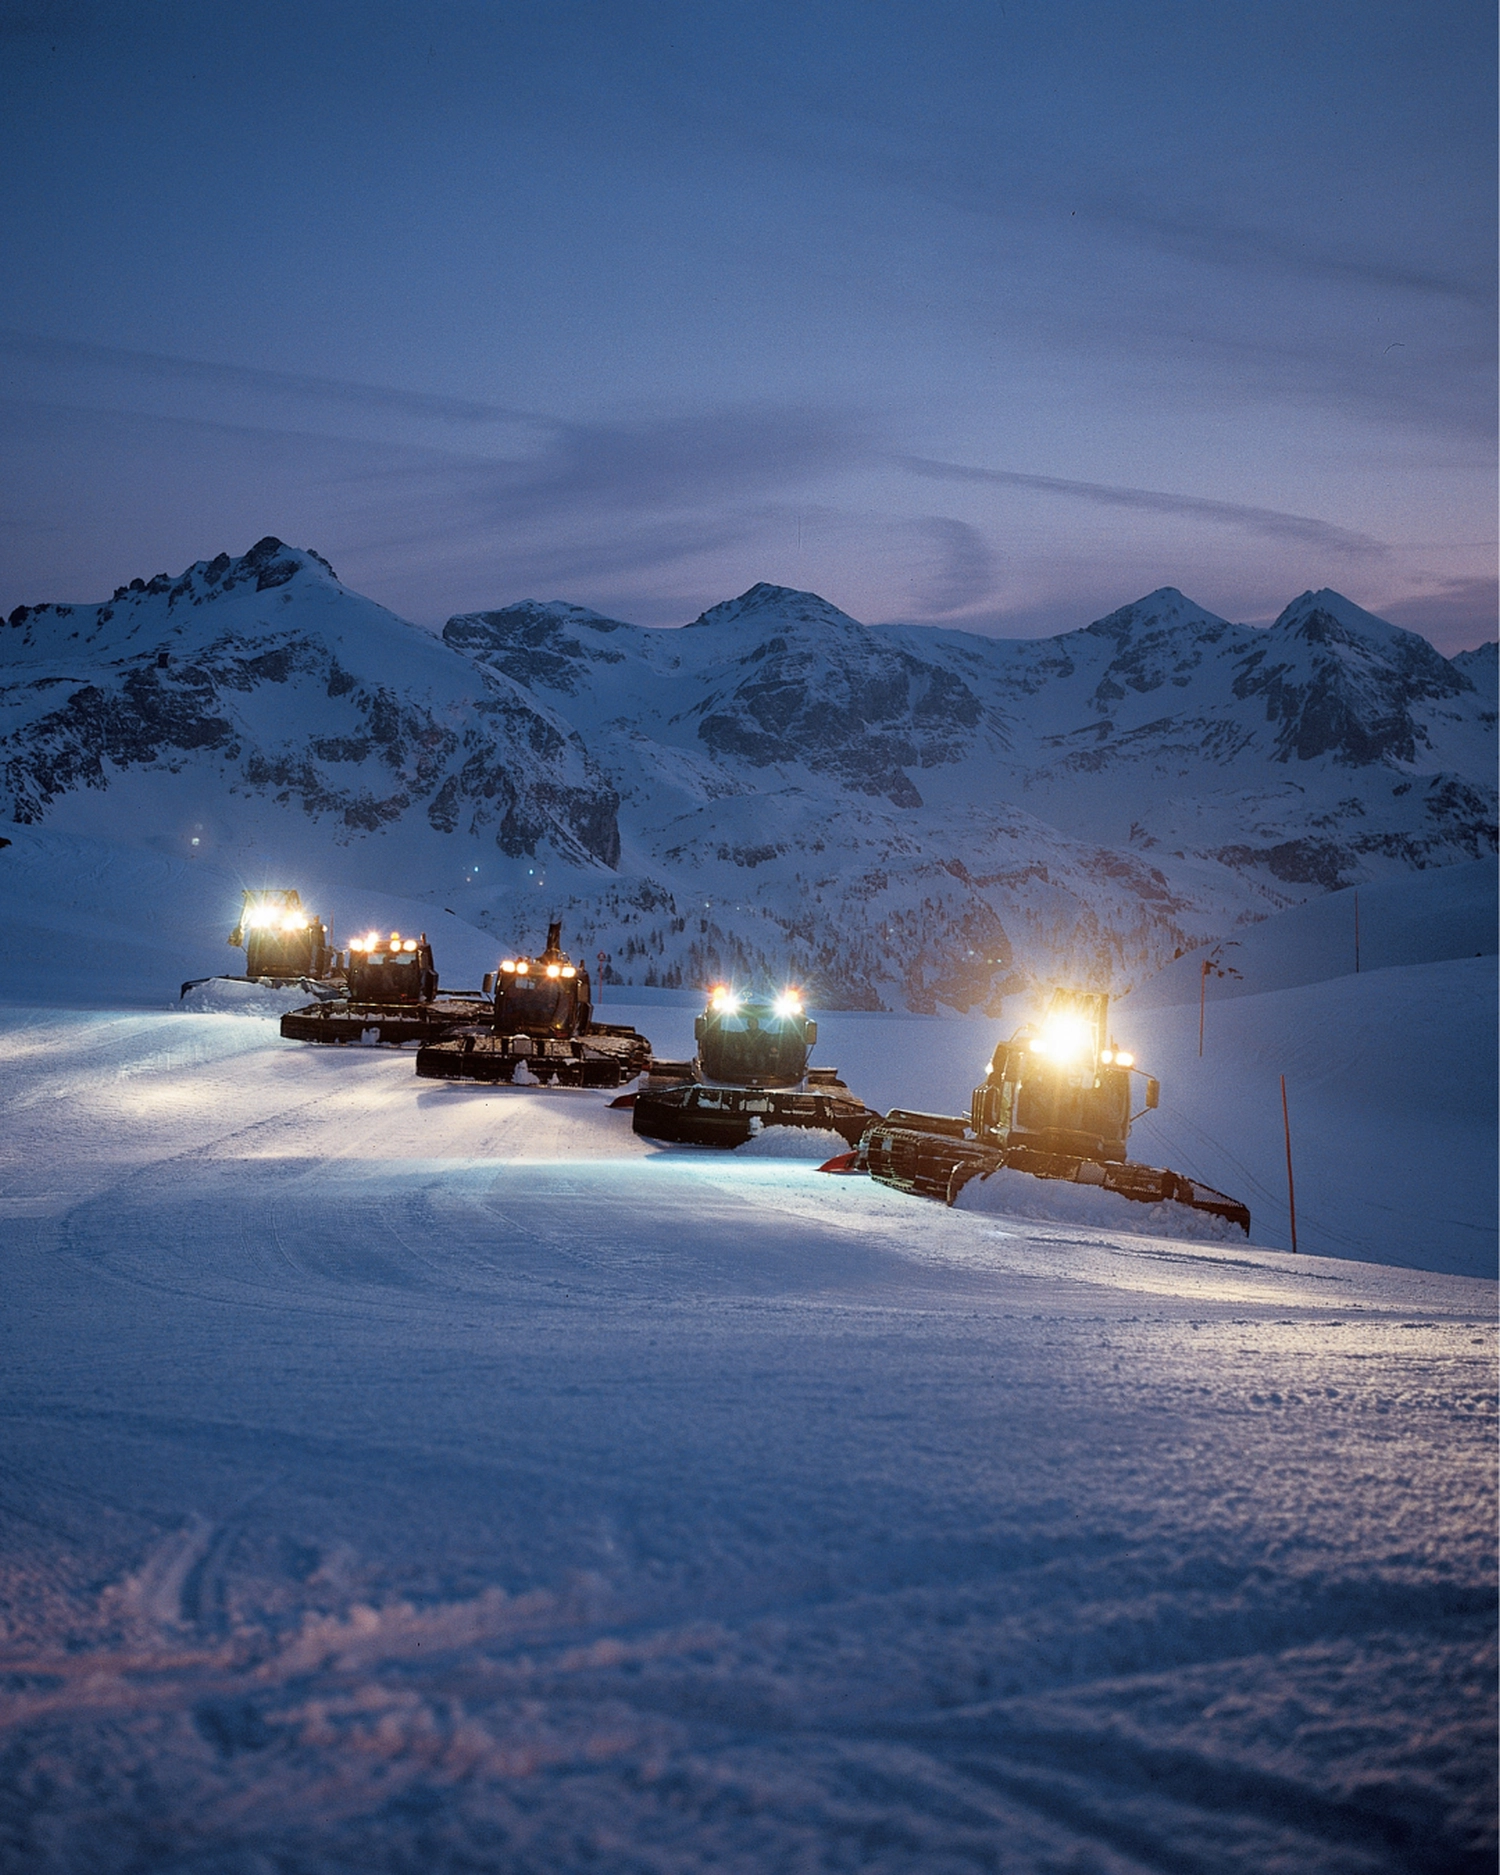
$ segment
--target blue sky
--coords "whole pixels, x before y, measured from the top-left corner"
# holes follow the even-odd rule
[[[691,4],[95,5],[0,3],[0,89],[8,146],[0,288],[0,604],[104,597],[115,585],[275,534],[326,553],[349,583],[422,622],[526,597],[564,597],[645,623],[677,623],[760,579],[815,589],[854,614],[1026,636],[1072,627],[1164,583],[1235,619],[1266,619],[1304,588],[1329,585],[1454,649],[1495,635],[1494,9],[1476,5],[1036,3]]]

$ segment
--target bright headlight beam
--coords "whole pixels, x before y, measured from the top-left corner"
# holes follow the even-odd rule
[[[1045,1025],[1041,1039],[1043,1047],[1037,1051],[1061,1062],[1073,1061],[1091,1050],[1093,1042],[1093,1032],[1088,1022],[1077,1016],[1063,1014],[1049,1018]]]

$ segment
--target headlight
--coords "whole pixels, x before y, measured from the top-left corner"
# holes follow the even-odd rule
[[[1093,1044],[1093,1030],[1087,1021],[1076,1015],[1060,1014],[1047,1019],[1041,1036],[1032,1043],[1033,1050],[1061,1063],[1074,1061],[1090,1051]]]
[[[418,946],[416,940],[405,940],[402,947],[405,952],[415,952]]]
[[[740,998],[729,989],[721,986],[714,989],[710,996],[710,1009],[716,1013],[731,1015],[736,1013],[740,1006]]]
[[[575,979],[577,974],[576,968],[571,966],[564,966],[561,971],[562,979],[569,980]]]
[[[560,966],[553,964],[546,967],[546,973],[549,979],[556,979],[560,977],[561,973]]]
[[[501,972],[514,974],[517,968],[517,966],[514,960],[503,960],[500,966]]]
[[[1135,1060],[1133,1054],[1127,1051],[1116,1051],[1115,1058],[1117,1065],[1126,1068],[1133,1067]]]
[[[790,1018],[802,1014],[802,1001],[796,992],[788,990],[776,998],[773,1005],[773,1013],[780,1018]]]
[[[526,962],[522,961],[515,964],[515,973],[520,976],[526,976],[529,972],[530,965]]]

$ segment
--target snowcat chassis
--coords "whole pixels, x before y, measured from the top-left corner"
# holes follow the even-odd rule
[[[530,1052],[515,1052],[512,1038],[477,1029],[447,1035],[418,1049],[415,1072],[421,1077],[495,1084],[514,1084],[517,1071],[524,1067],[528,1079],[519,1084],[604,1088],[618,1087],[635,1078],[650,1060],[650,1042],[631,1027],[593,1023],[575,1038],[534,1041]]]
[[[1040,1177],[1099,1187],[1139,1203],[1170,1201],[1223,1218],[1249,1234],[1251,1221],[1247,1206],[1210,1187],[1177,1173],[1125,1161],[1109,1162],[1044,1151],[1022,1145],[1003,1147],[972,1138],[962,1118],[896,1111],[867,1130],[859,1147],[862,1164],[873,1178],[896,1189],[953,1204],[962,1188],[973,1178],[984,1178],[1002,1167]]]
[[[633,1129],[638,1135],[667,1142],[732,1149],[747,1143],[759,1129],[780,1126],[816,1129],[838,1133],[853,1148],[879,1116],[850,1094],[840,1082],[817,1086],[813,1072],[808,1091],[717,1086],[691,1082],[645,1090],[633,1097]]]
[[[484,998],[459,994],[439,997],[432,1002],[396,1004],[352,1003],[344,999],[315,1002],[282,1015],[279,1031],[284,1039],[329,1045],[354,1045],[365,1043],[393,1046],[428,1042],[448,1034],[463,1024],[472,1022],[485,1006]]]

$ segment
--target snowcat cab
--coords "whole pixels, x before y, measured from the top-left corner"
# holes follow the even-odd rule
[[[367,1043],[400,1046],[446,1034],[481,1011],[485,1003],[476,992],[456,992],[440,998],[432,950],[425,933],[415,936],[373,930],[350,940],[347,953],[346,994],[337,1000],[314,1003],[282,1015],[280,1028],[283,1038],[327,1044]]]
[[[1054,993],[1042,1025],[1023,1027],[1011,1043],[997,1047],[984,1086],[975,1091],[971,1118],[976,1135],[999,1144],[1028,1146],[1044,1152],[1067,1153],[1107,1163],[1124,1162],[1131,1117],[1133,1056],[1107,1040],[1108,995],[1060,989]],[[1156,1108],[1158,1083],[1146,1081],[1145,1109]]]
[[[504,959],[492,979],[496,1034],[526,1035],[536,1042],[570,1037],[589,1024],[592,1012],[590,979],[586,970],[573,965],[560,948],[561,923],[550,924],[547,945],[539,958]]]
[[[339,954],[329,947],[329,930],[317,916],[304,910],[296,889],[265,889],[244,891],[240,918],[227,940],[232,947],[245,949],[246,963],[243,977],[225,977],[224,981],[251,982],[278,987],[297,983],[329,985],[326,993],[331,995],[339,978]],[[194,988],[220,979],[204,978],[185,981],[180,992],[184,998]]]
[[[740,994],[727,984],[711,990],[706,1009],[694,1022],[698,1053],[693,1062],[652,1062],[645,1086],[633,1097],[633,1129],[640,1135],[665,1141],[735,1148],[770,1126],[793,1126],[839,1133],[853,1146],[877,1115],[849,1093],[835,1068],[809,1069],[808,1056],[817,1039],[817,1023],[806,1014],[800,993],[790,988],[773,997]]]
[[[322,921],[302,908],[299,893],[295,890],[245,891],[240,922],[228,940],[231,945],[244,947],[246,954],[247,978],[295,980],[302,977],[323,978],[328,974],[335,954],[328,948],[328,931]]]
[[[373,931],[350,940],[347,973],[350,1001],[377,1004],[409,1004],[430,1002],[436,993],[438,978],[433,962],[433,954],[425,933],[415,938],[393,931],[387,935]]]
[[[650,1043],[633,1028],[594,1022],[588,970],[573,963],[560,947],[561,923],[549,924],[546,946],[538,957],[507,957],[484,983],[487,994],[493,988],[493,1016],[486,1028],[470,1027],[424,1046],[417,1055],[416,1072],[424,1077],[533,1085],[616,1087],[637,1076],[650,1058]]]
[[[1146,1204],[1170,1200],[1223,1217],[1249,1232],[1251,1215],[1243,1204],[1183,1175],[1130,1162],[1125,1155],[1131,1123],[1159,1105],[1159,1083],[1145,1078],[1141,1113],[1132,1114],[1134,1057],[1109,1037],[1107,993],[1057,989],[1040,1024],[1023,1026],[1009,1042],[997,1046],[984,1083],[974,1091],[969,1119],[895,1110],[866,1133],[859,1147],[859,1166],[884,1184],[951,1203],[970,1178],[986,1177],[1003,1166],[1041,1177],[1104,1187]]]

